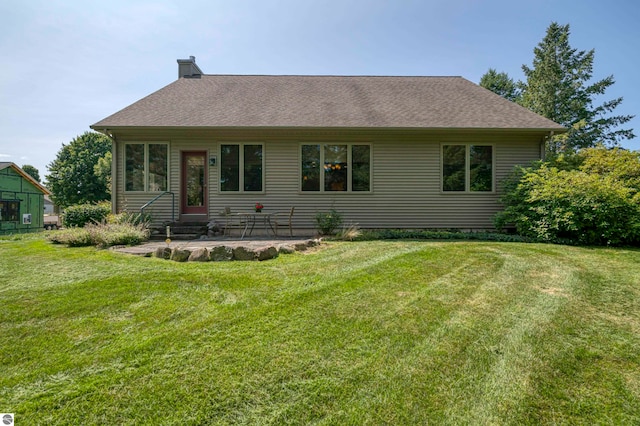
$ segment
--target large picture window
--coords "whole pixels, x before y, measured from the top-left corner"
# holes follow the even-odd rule
[[[0,200],[0,222],[17,222],[19,219],[20,201],[16,200]]]
[[[259,144],[222,144],[220,158],[220,190],[224,192],[259,192],[263,191],[263,176],[264,166],[263,145]]]
[[[317,144],[313,145],[301,145],[301,190],[305,192],[359,192],[371,190],[371,150],[370,145],[349,144]]]
[[[493,147],[489,145],[453,144],[451,145],[442,145],[442,190],[446,192],[489,192],[493,191]]]
[[[168,144],[164,143],[159,144],[150,143],[125,144],[125,191],[142,191],[155,192],[166,191],[168,187]]]

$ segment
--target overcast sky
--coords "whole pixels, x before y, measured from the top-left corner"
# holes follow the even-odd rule
[[[25,0],[0,2],[0,50],[3,58],[0,70],[0,160],[36,166],[43,178],[62,145],[89,130],[89,126],[174,81],[177,77],[177,59],[193,55],[205,74],[406,75],[460,75],[476,83],[490,67],[508,73],[513,79],[523,79],[521,64],[532,64],[534,47],[541,41],[550,22],[571,25],[571,47],[581,50],[595,49],[594,79],[614,74],[616,82],[608,91],[605,98],[625,97],[616,114],[639,114],[629,125],[640,136],[640,90],[638,82],[640,35],[640,3],[636,0],[540,0],[536,1],[410,0],[123,0]],[[640,150],[640,137],[622,146]]]

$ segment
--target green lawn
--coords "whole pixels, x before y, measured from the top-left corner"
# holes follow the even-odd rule
[[[377,425],[462,424],[640,424],[640,250],[513,243],[388,241],[353,243],[328,243],[310,252],[287,255],[268,262],[182,263],[135,257],[91,248],[73,249],[52,245],[37,237],[0,241],[0,412],[15,412],[17,424],[261,424]]]

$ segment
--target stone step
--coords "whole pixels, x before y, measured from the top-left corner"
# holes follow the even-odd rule
[[[170,238],[177,240],[190,240],[197,239],[203,235],[207,235],[207,222],[174,222],[151,228],[151,240],[166,240],[166,227],[170,226]]]

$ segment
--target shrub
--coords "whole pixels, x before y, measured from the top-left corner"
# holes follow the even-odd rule
[[[62,220],[63,226],[68,228],[73,227],[83,227],[87,224],[92,223],[100,223],[105,220],[111,211],[111,205],[107,201],[102,203],[94,204],[82,204],[68,207],[62,215]]]
[[[352,241],[356,239],[362,235],[362,232],[357,224],[351,224],[344,227],[339,231],[337,235],[338,239]]]
[[[512,223],[521,235],[549,242],[562,242],[569,241],[584,244],[608,245],[633,244],[640,241],[640,198],[636,189],[627,186],[626,182],[613,174],[604,174],[583,170],[585,162],[576,170],[560,170],[545,164],[526,169],[519,167],[505,185],[505,194],[500,198],[505,207],[504,211],[497,214],[493,220],[497,228],[503,228]]]
[[[74,227],[72,228],[68,228],[51,233],[47,237],[50,241],[56,244],[64,244],[72,247],[89,246],[94,244],[90,233],[88,229]]]
[[[321,235],[333,235],[336,229],[342,225],[343,220],[341,214],[334,209],[332,209],[328,212],[318,212],[315,217],[317,228]]]
[[[88,246],[94,245],[103,248],[118,245],[134,245],[139,244],[145,241],[149,238],[149,231],[142,225],[120,224],[89,224],[82,228],[68,228],[52,233],[48,237],[49,241],[59,244],[65,244],[71,247]]]
[[[430,230],[426,229],[410,230],[412,229],[386,229],[382,230],[369,230],[361,232],[355,239],[359,241],[378,240],[454,240],[481,241],[514,242],[531,242],[535,240],[517,235],[491,232],[465,232],[457,230],[437,229]]]
[[[151,215],[147,213],[143,214],[139,212],[133,212],[126,211],[116,214],[109,214],[107,217],[107,223],[112,224],[118,224],[141,225],[147,227],[151,220]]]
[[[149,231],[142,225],[135,225],[123,223],[124,224],[105,224],[87,225],[86,229],[88,230],[91,236],[93,244],[99,247],[108,247],[116,245],[136,245],[146,241],[149,237]]]

